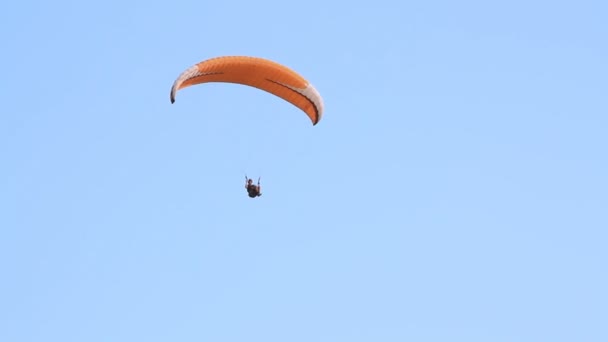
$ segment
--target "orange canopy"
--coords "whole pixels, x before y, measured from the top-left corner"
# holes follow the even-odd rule
[[[299,74],[285,66],[269,60],[257,57],[241,56],[223,56],[206,60],[194,65],[182,72],[173,84],[170,95],[171,103],[174,103],[177,91],[186,87],[203,83],[214,82],[223,82],[241,84],[257,88],[278,96],[305,112],[315,126],[320,120],[323,113],[323,101],[318,91],[305,79]]]

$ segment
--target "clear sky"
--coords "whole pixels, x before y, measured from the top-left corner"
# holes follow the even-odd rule
[[[608,341],[608,43],[608,4],[604,1],[374,1],[370,2],[280,1],[5,1],[0,8],[1,69],[0,148],[0,342],[254,341],[265,342],[404,342],[537,342]],[[325,98],[324,119],[314,128],[304,114],[277,97],[245,86],[216,84],[183,89],[174,105],[169,102],[169,88],[181,71],[199,61],[221,55],[251,55],[272,59],[295,69],[309,79]],[[243,187],[245,176],[262,177],[263,197],[250,200]]]

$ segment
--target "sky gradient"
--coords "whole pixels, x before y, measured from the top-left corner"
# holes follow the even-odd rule
[[[202,2],[198,1],[26,1],[2,3],[0,13],[0,38],[3,43],[0,122],[0,342],[246,341],[275,342],[395,341],[440,342],[603,342],[608,340],[608,232],[608,101],[608,3],[600,1],[380,1],[352,3],[263,1]],[[313,127],[306,116],[288,103],[259,90],[231,84],[202,85],[181,90],[174,105],[169,102],[169,88],[182,70],[201,60],[222,55],[248,55],[268,58],[293,68],[309,79],[325,99],[323,121]],[[248,199],[244,188],[245,175],[262,178],[263,197]]]

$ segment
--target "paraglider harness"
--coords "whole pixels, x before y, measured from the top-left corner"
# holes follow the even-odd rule
[[[258,178],[258,182],[256,186],[252,183],[250,183],[251,179],[249,179],[246,175],[246,181],[245,188],[247,189],[248,195],[249,197],[253,198],[261,196],[260,178]]]

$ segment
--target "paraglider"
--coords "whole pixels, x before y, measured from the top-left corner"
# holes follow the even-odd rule
[[[253,180],[249,178],[246,175],[246,180],[245,187],[247,191],[249,197],[253,198],[262,196],[261,190],[260,179],[259,177],[257,185],[253,184]]]
[[[176,96],[179,90],[195,85],[217,82],[239,84],[253,87],[274,95],[288,102],[306,114],[314,126],[318,124],[323,115],[324,106],[322,97],[314,86],[301,75],[286,66],[264,58],[248,56],[222,56],[208,59],[193,65],[183,71],[173,83],[170,93],[170,100],[172,104],[176,102]],[[250,198],[261,197],[261,188],[259,180],[256,186],[252,180],[246,177],[246,188]]]

